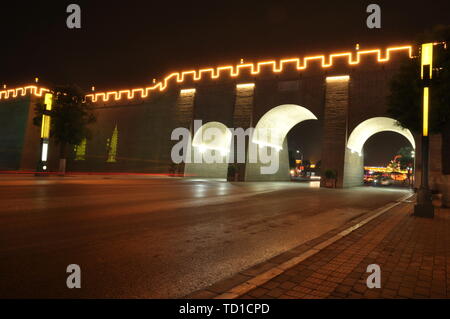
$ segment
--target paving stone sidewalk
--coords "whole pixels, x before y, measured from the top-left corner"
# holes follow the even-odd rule
[[[436,215],[434,219],[417,218],[411,215],[413,209],[411,203],[399,205],[312,256],[260,286],[244,294],[241,298],[307,298],[450,298],[450,209],[436,208]],[[367,276],[366,269],[369,264],[378,264],[381,268],[381,288],[369,289],[366,284]]]

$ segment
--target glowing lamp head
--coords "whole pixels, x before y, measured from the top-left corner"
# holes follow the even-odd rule
[[[429,67],[429,76],[430,80],[432,77],[433,57],[433,43],[425,43],[427,44],[422,44],[421,51],[421,77],[423,80],[424,76],[424,66],[428,65]]]

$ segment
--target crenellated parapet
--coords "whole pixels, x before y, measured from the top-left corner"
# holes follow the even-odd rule
[[[118,101],[124,99],[147,98],[153,91],[163,91],[167,89],[172,85],[182,85],[185,83],[197,82],[205,79],[216,80],[223,77],[238,78],[243,75],[247,75],[256,76],[263,72],[281,73],[287,70],[305,71],[312,63],[318,63],[324,69],[329,69],[338,63],[342,61],[350,66],[355,66],[361,63],[364,58],[371,58],[378,63],[385,63],[390,61],[394,55],[403,55],[411,58],[413,55],[413,48],[410,44],[404,46],[390,47],[386,49],[379,49],[363,50],[335,53],[327,55],[306,56],[302,58],[293,58],[277,60],[268,60],[255,63],[242,63],[235,65],[230,65],[171,73],[162,80],[149,87],[131,89],[115,91],[109,91],[89,94],[85,96],[93,102],[107,102],[113,100]]]
[[[377,63],[385,63],[390,61],[394,55],[403,55],[411,58],[413,55],[413,46],[409,45],[390,47],[383,49],[359,50],[322,55],[308,56],[300,58],[292,58],[277,60],[269,60],[252,63],[242,63],[234,65],[229,65],[177,72],[174,72],[166,76],[163,80],[155,82],[152,86],[130,89],[116,90],[92,93],[86,95],[86,98],[92,102],[102,102],[139,99],[143,99],[147,98],[154,92],[166,91],[169,87],[177,85],[181,86],[197,82],[204,79],[215,80],[222,78],[238,78],[245,75],[256,76],[264,72],[279,74],[289,70],[305,71],[312,65],[318,65],[324,69],[330,69],[339,63],[345,63],[350,66],[356,66],[366,59],[371,59]],[[0,100],[24,96],[28,94],[39,96],[50,90],[35,86],[26,86],[17,88],[0,91]]]

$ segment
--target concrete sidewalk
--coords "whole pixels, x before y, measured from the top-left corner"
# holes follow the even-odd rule
[[[245,283],[259,283],[250,289],[245,289],[242,276],[255,274],[262,269],[270,274],[270,265],[275,265],[276,259],[234,277],[235,284],[233,289],[233,278],[191,295],[192,298],[221,298],[232,297],[231,292],[242,291],[238,298],[308,298],[450,298],[450,209],[437,208],[435,219],[416,218],[411,215],[413,203],[403,202],[341,238],[328,245],[326,242],[333,238],[340,229],[323,236],[312,243],[297,248],[297,254],[302,254],[307,257],[274,276],[269,276],[271,280],[264,280],[264,274],[257,280],[247,278]],[[370,264],[378,264],[381,268],[381,288],[369,289],[365,283],[370,274],[365,271]],[[290,251],[291,260],[295,253]]]

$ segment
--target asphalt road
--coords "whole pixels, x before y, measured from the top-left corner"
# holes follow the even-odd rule
[[[320,189],[309,183],[228,183],[219,181],[187,180],[172,178],[82,177],[50,178],[14,178],[2,176],[0,182],[0,298],[40,297],[45,298],[166,298],[181,297],[270,258],[341,225],[353,218],[404,196],[407,190],[363,187],[343,190]],[[82,289],[68,289],[66,285],[66,266],[77,263],[81,267]]]

